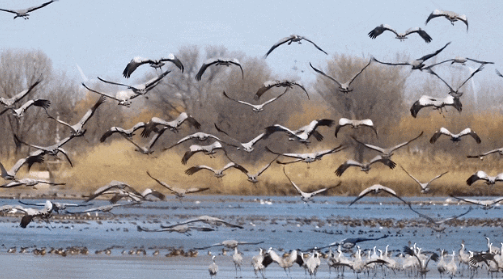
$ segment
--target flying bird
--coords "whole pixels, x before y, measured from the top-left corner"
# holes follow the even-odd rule
[[[115,204],[119,201],[124,198],[126,198],[136,203],[139,203],[143,201],[148,201],[147,197],[152,196],[160,200],[165,200],[166,198],[164,194],[158,191],[150,189],[151,188],[147,188],[143,191],[139,195],[133,192],[126,190],[120,189],[116,189],[109,191],[108,191],[103,194],[114,194],[114,195],[109,201],[110,203]]]
[[[503,201],[503,197],[495,198],[497,199],[486,200],[482,200],[465,198],[457,197],[452,195],[448,195],[458,200],[463,201],[467,203],[478,205],[482,206],[484,209],[489,209],[493,207],[495,205]]]
[[[47,184],[51,186],[58,186],[67,184],[65,183],[58,183],[40,179],[23,178],[21,179],[16,179],[7,183],[0,185],[0,188],[10,188],[22,186],[30,187],[34,187],[36,190],[36,185],[41,184]]]
[[[44,205],[44,208],[40,210],[35,209],[31,208],[24,208],[20,206],[14,207],[19,211],[24,212],[25,215],[22,217],[20,225],[21,228],[26,228],[29,224],[35,217],[40,218],[48,223],[49,223],[49,219],[51,214],[53,210],[53,205],[51,201],[47,200]]]
[[[248,172],[245,168],[240,165],[233,162],[229,162],[229,163],[225,165],[222,169],[216,170],[208,166],[204,165],[197,165],[190,168],[185,171],[186,175],[191,175],[203,169],[208,170],[214,173],[215,177],[220,178],[224,176],[225,175],[223,172],[231,168],[235,168],[238,169],[243,172],[246,173]]]
[[[212,156],[212,155],[216,153],[216,150],[221,149],[225,152],[221,143],[217,141],[216,141],[212,144],[203,146],[194,144],[189,147],[189,151],[185,152],[184,156],[183,156],[181,161],[183,165],[187,164],[187,162],[195,153],[202,152],[206,155]]]
[[[444,172],[441,174],[436,176],[427,182],[425,183],[420,182],[419,180],[414,177],[401,166],[400,166],[409,177],[410,177],[419,185],[421,189],[421,193],[423,193],[424,194],[429,192],[430,190],[430,185],[434,180],[438,179],[444,175],[448,173],[448,171]]]
[[[171,191],[176,197],[181,199],[182,198],[187,194],[202,192],[211,189],[208,187],[202,188],[192,187],[187,189],[177,188],[179,187],[170,186],[164,182],[157,179],[150,175],[148,171],[147,170],[147,174],[154,180],[159,184],[164,187]]]
[[[6,111],[10,110],[12,111],[12,115],[19,121],[24,115],[25,111],[32,106],[35,106],[40,107],[46,110],[50,106],[51,102],[49,100],[43,99],[34,99],[26,102],[20,107],[19,108],[9,107],[5,108],[4,110],[0,112],[0,115],[4,114]]]
[[[225,91],[223,91],[223,94],[226,98],[238,103],[246,105],[251,107],[254,112],[259,112],[263,111],[265,106],[271,103],[276,100],[282,96],[286,93],[288,89],[286,89],[283,93],[261,104],[257,105],[252,104],[247,102],[235,99],[232,98],[227,95]]]
[[[132,73],[140,66],[144,64],[150,64],[150,66],[156,69],[160,68],[166,64],[163,62],[170,62],[180,69],[183,74],[184,68],[184,67],[182,63],[175,55],[171,54],[169,54],[166,58],[162,58],[158,60],[147,59],[140,57],[136,57],[131,60],[127,65],[123,72],[123,76],[128,79]]]
[[[351,136],[355,141],[372,150],[378,151],[383,158],[390,158],[394,153],[393,154],[394,151],[407,145],[413,141],[417,139],[423,135],[422,131],[419,135],[412,139],[389,148],[383,148],[373,145],[364,143],[358,140],[353,136]]]
[[[120,127],[112,127],[103,134],[100,139],[100,142],[103,142],[109,137],[115,133],[119,133],[127,137],[131,137],[133,136],[135,131],[141,128],[144,128],[146,124],[144,122],[140,122],[136,124],[131,128],[126,130]]]
[[[23,98],[31,92],[42,80],[43,79],[40,79],[36,81],[31,85],[30,84],[29,88],[22,91],[15,95],[10,98],[6,98],[0,97],[0,104],[4,105],[7,108],[14,108],[14,105]]]
[[[369,32],[368,34],[370,38],[374,39],[381,34],[386,31],[390,31],[394,33],[396,35],[396,39],[403,41],[408,38],[406,37],[411,34],[416,33],[421,36],[421,37],[426,43],[430,43],[432,39],[426,32],[426,31],[418,27],[413,28],[409,28],[405,33],[399,33],[392,28],[387,24],[381,24]]]
[[[471,74],[460,86],[459,85],[455,91],[444,79],[443,79],[430,68],[427,69],[427,72],[437,77],[438,78],[448,87],[450,91],[449,90],[448,94],[454,97],[461,97],[463,94],[463,92],[459,92],[459,91],[474,75],[479,72],[483,69],[483,65],[481,65],[481,66],[471,73]]]
[[[258,177],[269,168],[274,161],[280,156],[278,155],[271,161],[263,167],[255,174],[251,174],[248,172],[242,172],[246,174],[244,175],[247,175],[247,180],[250,182],[254,183],[258,183]]]
[[[319,50],[328,55],[328,53],[326,52],[317,45],[312,41],[303,36],[297,35],[291,35],[288,37],[286,37],[280,40],[271,47],[265,55],[264,58],[268,58],[266,57],[275,49],[281,45],[286,43],[289,45],[293,43],[293,42],[297,42],[300,44],[301,44],[301,40],[304,40],[312,44]]]
[[[218,141],[222,141],[221,139],[214,135],[202,132],[198,132],[191,134],[182,138],[172,145],[163,149],[163,151],[169,149],[173,148],[175,146],[180,144],[184,142],[192,139],[196,139],[200,141],[204,141],[210,138],[214,139]]]
[[[226,66],[228,67],[232,65],[238,66],[240,69],[242,74],[242,78],[244,78],[244,73],[241,65],[238,59],[218,58],[211,58],[207,60],[206,60],[201,67],[196,75],[196,80],[199,81],[201,80],[202,76],[208,67],[213,65],[216,66]]]
[[[69,207],[78,207],[87,206],[91,204],[83,204],[67,203],[63,203],[50,201],[52,204],[52,210],[57,213],[59,214],[61,210],[62,211],[67,211],[65,210]],[[21,200],[18,200],[18,202],[24,205],[37,206],[43,206],[45,207],[47,202],[43,203],[28,203]]]
[[[309,164],[316,161],[321,160],[323,156],[334,153],[338,152],[344,149],[342,145],[340,145],[336,147],[331,149],[319,151],[308,153],[304,153],[300,154],[296,153],[281,153],[275,152],[271,150],[266,146],[265,148],[268,152],[286,157],[294,158],[297,159],[289,162],[283,162],[277,161],[278,163],[283,164],[287,164],[299,162],[303,162]]]
[[[81,83],[86,89],[92,92],[109,98],[114,100],[118,102],[118,105],[129,107],[130,107],[131,103],[131,101],[140,95],[135,93],[131,90],[125,91],[118,91],[115,96],[92,89],[86,86],[85,83]]]
[[[450,11],[444,11],[436,9],[428,16],[428,17],[425,24],[426,25],[431,19],[442,16],[449,20],[453,26],[456,21],[462,21],[466,26],[468,32],[468,21],[466,15],[460,15],[454,12]]]
[[[235,228],[243,229],[243,227],[239,225],[230,223],[223,220],[222,219],[211,216],[206,215],[202,215],[195,218],[191,219],[172,225],[161,225],[161,228],[171,228],[176,226],[189,224],[193,223],[200,222],[208,224],[212,226],[223,225],[228,227]],[[233,241],[227,241],[230,246],[236,242]],[[229,248],[233,248],[235,247],[231,247]]]
[[[304,86],[300,83],[295,81],[283,80],[284,81],[276,80],[269,80],[264,83],[263,86],[258,89],[254,97],[257,101],[265,92],[274,87],[284,87],[287,89],[293,89],[293,86],[296,86],[302,89],[306,94],[308,98],[309,99],[310,99],[309,95]]]
[[[224,247],[229,249],[233,249],[239,246],[240,245],[256,245],[261,244],[265,241],[255,242],[249,242],[233,240],[224,240],[223,242],[217,243],[205,247],[197,248],[194,249],[198,250],[202,250],[207,249],[213,247],[224,246]]]
[[[400,200],[406,204],[410,204],[397,195],[395,191],[390,188],[383,186],[379,184],[375,184],[363,190],[349,205],[350,206],[362,198],[371,193],[374,194],[378,194],[382,192],[383,192],[395,197]]]
[[[19,159],[8,172],[4,167],[2,163],[0,163],[1,177],[5,180],[16,180],[15,176],[21,167],[26,164],[28,165],[28,169],[30,169],[33,164],[36,163],[42,163],[44,160],[43,154],[38,154],[34,155],[30,155],[24,158]]]
[[[491,150],[487,152],[477,155],[468,155],[467,158],[480,158],[478,159],[483,160],[484,157],[490,154],[497,153],[501,155],[503,155],[503,148],[499,148],[497,149]]]
[[[424,68],[427,69],[428,69],[436,66],[447,62],[451,62],[451,65],[455,63],[465,65],[466,62],[470,61],[484,65],[487,64],[494,64],[494,62],[490,62],[477,60],[465,57],[455,57],[457,58],[449,59],[445,60],[438,63],[433,64],[426,67]]]
[[[138,225],[137,228],[138,231],[151,232],[174,232],[186,234],[188,236],[190,236],[190,231],[193,230],[208,232],[209,231],[215,231],[215,229],[207,227],[190,226],[186,225],[180,225],[169,228],[151,229],[144,227],[142,227]]]
[[[71,125],[68,123],[58,119],[54,117],[47,113],[49,117],[50,118],[58,122],[59,123],[68,127],[72,130],[72,135],[76,137],[84,135],[84,134],[86,130],[82,128],[94,114],[97,109],[101,104],[105,102],[106,98],[107,97],[101,96],[95,104],[86,113],[80,120],[80,121],[73,125]]]
[[[137,151],[143,154],[147,154],[148,155],[154,152],[152,149],[155,144],[162,135],[168,128],[169,127],[161,127],[163,128],[157,130],[154,135],[145,146],[141,146],[137,143],[132,140],[131,138],[126,135],[122,133],[121,134],[124,138],[136,146],[135,151]]]
[[[372,164],[379,162],[387,166],[391,169],[395,169],[396,163],[390,159],[389,158],[385,158],[380,155],[378,155],[372,159],[367,163],[361,163],[354,160],[348,160],[346,161],[337,168],[335,172],[337,176],[341,176],[349,167],[360,167],[363,172],[368,173]]]
[[[352,91],[354,91],[353,90],[349,88],[351,84],[372,62],[371,58],[368,63],[357,73],[348,81],[344,82],[346,83],[341,83],[334,78],[326,74],[322,71],[316,68],[310,63],[311,68],[316,72],[330,79],[334,82],[339,86],[339,90],[343,93],[348,93]]]
[[[469,128],[463,129],[460,133],[456,134],[452,134],[450,131],[443,127],[441,127],[431,138],[429,143],[434,144],[441,135],[445,135],[450,137],[452,142],[459,142],[463,136],[469,135],[474,138],[477,143],[480,144],[481,140],[479,136],[473,131]]]
[[[171,130],[176,132],[182,123],[183,124],[186,120],[189,125],[197,129],[200,129],[201,125],[194,117],[190,115],[185,112],[181,112],[178,117],[170,121],[166,121],[160,118],[156,117],[152,117],[150,121],[146,123],[144,129],[141,133],[142,137],[149,137],[152,131],[158,131],[157,125],[163,126],[168,128]]]
[[[101,81],[105,83],[116,85],[128,88],[129,89],[136,94],[140,95],[144,95],[157,86],[168,73],[169,75],[170,71],[168,70],[166,71],[160,75],[151,79],[144,83],[132,86],[133,85],[128,85],[121,83],[109,81],[103,79],[99,77],[97,78]]]
[[[132,193],[137,196],[141,196],[141,193],[126,183],[118,181],[113,180],[108,184],[99,188],[92,193],[84,202],[88,202],[98,197],[99,196],[106,194],[111,194],[111,193],[115,194],[117,192],[112,192],[118,189]]]
[[[371,119],[357,120],[352,120],[345,118],[340,118],[335,130],[335,136],[336,138],[338,133],[341,128],[346,126],[349,125],[353,128],[357,128],[361,126],[369,127],[370,128],[375,132],[377,138],[378,134],[376,128],[375,128]]]
[[[329,190],[337,187],[341,185],[341,182],[334,186],[322,188],[312,192],[305,192],[300,189],[290,178],[287,174],[285,170],[285,167],[283,167],[283,171],[285,175],[289,181],[298,193],[300,196],[301,200],[305,203],[307,203],[312,200],[314,196],[325,192]]]
[[[497,182],[499,181],[503,181],[503,173],[501,173],[495,176],[491,176],[487,175],[484,171],[478,171],[475,173],[467,179],[466,183],[470,186],[474,183],[479,180],[483,180],[485,181],[487,185],[493,185]]]
[[[413,60],[405,62],[397,63],[392,63],[382,62],[373,57],[372,56],[372,60],[381,64],[388,65],[397,66],[408,65],[412,67],[412,70],[422,70],[425,66],[424,62],[433,57],[437,55],[443,50],[451,43],[449,41],[445,46],[431,54],[428,54],[418,59]]]
[[[29,19],[29,13],[44,7],[54,2],[59,1],[57,0],[51,0],[40,5],[24,9],[13,10],[7,9],[1,9],[0,7],[0,11],[3,11],[15,14],[14,19],[18,18],[19,17],[26,19],[25,20]]]
[[[14,139],[16,143],[16,145],[23,144],[37,149],[39,149],[30,153],[30,157],[35,157],[41,155],[46,155],[57,156],[57,154],[61,152],[66,158],[69,163],[73,168],[73,164],[70,159],[67,152],[62,148],[60,148],[76,136],[72,135],[68,136],[70,137],[65,138],[54,144],[50,146],[41,146],[25,143],[27,142],[21,141],[14,133]]]
[[[420,110],[425,107],[432,107],[440,112],[441,112],[443,108],[447,106],[451,106],[455,108],[458,112],[462,112],[462,104],[460,101],[459,97],[455,97],[450,95],[444,98],[440,98],[432,97],[424,95],[413,104],[410,110],[412,117],[416,118],[419,111]]]
[[[302,127],[296,130],[291,130],[288,128],[278,124],[266,127],[266,132],[262,139],[266,139],[270,135],[275,132],[285,132],[289,135],[291,140],[295,139],[303,143],[309,143],[308,139],[312,135],[319,141],[323,140],[323,136],[315,130],[320,126],[325,126],[330,127],[334,125],[334,120],[330,119],[319,119],[317,120],[312,120],[309,124]]]
[[[437,220],[434,219],[424,214],[423,214],[412,208],[412,205],[409,203],[406,204],[409,206],[409,209],[417,214],[421,217],[426,219],[427,220],[437,228],[435,229],[442,230],[445,228],[439,227],[439,226],[448,221],[456,219],[465,215],[469,213],[469,212],[474,209],[471,207],[465,212],[461,214],[450,217]]]
[[[237,140],[231,137],[228,133],[221,129],[214,123],[214,126],[218,132],[220,132],[226,135],[238,144],[233,144],[225,142],[227,144],[237,148],[238,150],[241,149],[247,152],[252,152],[254,149],[254,145],[265,136],[266,133],[262,133],[257,136],[248,142],[244,143],[240,142]]]

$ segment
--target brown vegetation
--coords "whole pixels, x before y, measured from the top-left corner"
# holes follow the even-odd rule
[[[299,89],[293,89],[259,113],[246,106],[231,101],[221,96],[224,90],[233,98],[251,102],[256,91],[264,82],[275,78],[263,60],[229,52],[224,47],[210,47],[206,49],[206,57],[237,57],[243,66],[245,76],[243,80],[238,67],[209,67],[199,83],[194,78],[204,58],[197,47],[186,47],[177,55],[185,65],[185,73],[175,70],[145,98],[136,98],[131,108],[118,107],[113,100],[108,100],[88,123],[85,138],[77,138],[65,146],[76,165],[73,169],[62,159],[60,167],[54,174],[56,180],[68,184],[59,188],[86,194],[114,180],[123,181],[141,190],[148,187],[163,191],[146,175],[146,171],[168,184],[181,187],[198,186],[211,186],[210,194],[265,195],[294,195],[295,191],[281,171],[282,166],[275,163],[261,176],[257,184],[248,183],[244,174],[234,169],[227,171],[225,177],[217,178],[209,172],[199,172],[189,177],[183,171],[198,163],[220,168],[229,161],[219,150],[214,159],[202,154],[195,154],[185,166],[179,161],[192,142],[186,142],[168,151],[161,152],[162,148],[197,130],[184,125],[177,134],[167,131],[156,146],[154,154],[146,155],[134,151],[134,147],[120,136],[112,137],[105,143],[99,143],[99,137],[112,126],[129,127],[140,121],[147,122],[154,116],[169,120],[186,110],[202,124],[202,131],[227,139],[213,128],[213,123],[217,123],[233,137],[245,142],[263,132],[265,127],[277,123],[295,130],[315,119],[328,118],[337,120],[342,117],[359,119],[372,118],[379,133],[379,139],[369,130],[347,128],[334,138],[334,128],[320,127],[319,131],[325,138],[321,143],[312,138],[308,146],[295,141],[289,141],[285,133],[276,133],[256,145],[255,151],[249,153],[226,146],[229,157],[253,173],[276,157],[263,149],[267,146],[276,151],[301,153],[332,148],[340,144],[347,146],[345,150],[308,165],[304,163],[285,165],[294,182],[306,191],[334,185],[342,180],[342,186],[329,191],[327,195],[355,195],[368,186],[378,183],[395,189],[399,195],[412,196],[421,194],[419,187],[398,167],[393,170],[381,165],[373,166],[368,175],[357,168],[349,168],[339,179],[333,171],[347,159],[369,160],[378,154],[361,146],[351,139],[351,135],[366,143],[387,147],[409,140],[424,130],[424,135],[408,146],[397,151],[392,159],[420,180],[427,181],[444,171],[450,172],[432,184],[432,195],[495,195],[500,186],[489,187],[480,182],[469,188],[465,180],[478,169],[494,175],[502,171],[499,155],[490,155],[482,161],[465,157],[503,146],[503,136],[500,128],[503,118],[497,111],[478,112],[466,95],[461,98],[465,106],[462,113],[449,109],[441,114],[426,107],[416,118],[411,117],[408,110],[412,102],[405,97],[444,91],[440,84],[410,89],[405,86],[409,73],[400,68],[371,64],[352,84],[353,91],[344,95],[330,79],[318,75],[314,84],[304,85],[313,97],[309,102]],[[10,96],[22,90],[43,73],[44,81],[28,98],[45,97],[51,100],[50,114],[58,113],[62,120],[72,123],[78,120],[99,97],[80,88],[63,74],[57,75],[52,73],[50,60],[42,53],[5,51],[1,54],[0,81],[0,96]],[[25,141],[40,144],[53,143],[57,128],[61,137],[68,135],[68,129],[47,118],[42,109],[37,108],[26,115],[20,125],[9,115],[0,116],[0,152],[3,164],[8,168],[31,150],[25,147],[18,153],[14,153],[13,132],[21,136]],[[323,69],[328,74],[345,82],[369,60],[342,55],[333,57]],[[429,143],[429,139],[442,126],[456,133],[469,126],[480,135],[482,143],[478,145],[470,137],[453,144],[448,138],[441,138],[433,145]],[[17,60],[26,62],[36,60],[40,67],[13,66]],[[262,101],[282,93],[284,89],[274,89],[267,92]],[[93,88],[113,91],[118,88],[94,84]],[[135,140],[146,142],[138,130]],[[18,175],[22,176],[27,172],[24,167]],[[483,99],[480,104],[489,103]],[[3,195],[10,190],[2,190]]]

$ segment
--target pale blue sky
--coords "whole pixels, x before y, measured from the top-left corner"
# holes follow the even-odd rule
[[[280,78],[297,74],[304,81],[312,80],[313,74],[307,63],[323,67],[331,55],[345,53],[360,56],[372,55],[383,61],[394,60],[396,53],[408,54],[413,58],[418,58],[443,46],[448,40],[453,42],[440,56],[441,60],[461,56],[496,62],[496,66],[489,66],[479,75],[494,78],[494,69],[503,64],[502,19],[503,1],[385,1],[293,1],[289,0],[273,1],[244,1],[226,0],[204,1],[112,0],[61,0],[32,13],[29,20],[14,19],[12,14],[0,12],[0,50],[12,48],[41,49],[53,60],[55,70],[66,71],[69,76],[80,78],[75,65],[79,64],[89,78],[102,76],[125,82],[121,74],[126,64],[135,56],[155,58],[178,52],[182,46],[197,45],[203,50],[206,45],[223,45],[230,51],[240,51],[251,57],[262,57],[276,41],[291,34],[299,34],[311,39],[330,54],[326,56],[307,43],[277,48],[266,60]],[[424,28],[434,40],[428,45],[418,36],[414,35],[404,42],[398,42],[391,33],[386,33],[373,40],[368,37],[368,32],[381,23],[387,23],[400,32],[416,26]],[[434,9],[444,9],[467,15],[470,27],[468,33],[464,24],[458,21],[453,27],[445,18],[434,19],[425,27],[425,20]],[[40,4],[46,0],[0,0],[0,7],[10,9],[24,8]],[[293,71],[294,60],[298,61],[297,67],[306,72]],[[138,79],[141,74],[134,74]]]

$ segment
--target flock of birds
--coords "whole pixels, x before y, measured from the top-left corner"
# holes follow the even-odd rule
[[[135,98],[146,95],[161,82],[171,71],[162,71],[170,63],[183,72],[183,63],[174,54],[156,60],[137,57],[132,59],[124,69],[123,76],[129,78],[139,66],[148,65],[162,72],[154,78],[139,85],[128,85],[98,78],[101,82],[127,88],[114,93],[104,93],[82,84],[89,92],[101,95],[95,104],[73,125],[53,116],[49,109],[51,100],[41,99],[32,99],[19,106],[21,100],[30,94],[36,86],[42,82],[42,77],[23,91],[8,98],[0,97],[0,104],[4,107],[0,114],[10,111],[16,119],[21,119],[31,106],[43,108],[48,117],[67,127],[70,132],[67,137],[49,147],[26,142],[14,135],[16,145],[25,145],[33,149],[26,157],[20,159],[8,170],[0,163],[1,177],[7,182],[0,187],[5,188],[24,186],[34,187],[38,184],[44,183],[56,186],[65,183],[17,177],[17,173],[25,164],[29,170],[34,163],[43,163],[46,155],[56,156],[61,152],[73,167],[69,154],[61,147],[86,133],[85,125],[107,99],[115,100],[118,105],[130,106]],[[305,153],[285,153],[265,147],[266,151],[275,156],[255,174],[251,174],[245,167],[231,159],[224,149],[229,146],[245,152],[253,152],[255,144],[277,132],[286,134],[289,140],[308,145],[312,136],[318,141],[322,141],[324,137],[319,130],[336,125],[334,134],[335,138],[348,127],[356,128],[367,127],[378,137],[378,132],[371,119],[356,119],[340,118],[338,122],[331,119],[316,119],[297,129],[277,124],[267,127],[247,143],[234,138],[215,123],[214,127],[221,135],[198,132],[187,135],[162,151],[169,150],[185,142],[215,140],[211,145],[192,144],[180,160],[186,165],[194,155],[200,153],[215,157],[219,149],[229,162],[220,169],[204,165],[193,165],[184,172],[189,176],[204,170],[211,172],[217,177],[223,177],[228,170],[235,169],[243,173],[251,183],[259,183],[259,177],[275,162],[284,165],[300,162],[309,164],[348,147],[341,145],[328,149]],[[423,276],[428,272],[427,265],[431,260],[437,261],[438,271],[455,277],[457,270],[454,251],[450,262],[444,261],[445,253],[426,252],[415,246],[406,246],[400,259],[391,257],[389,253],[379,250],[379,256],[375,249],[365,257],[356,243],[367,239],[356,239],[352,241],[332,243],[329,247],[338,246],[337,253],[331,251],[325,255],[321,252],[322,248],[314,249],[309,253],[294,250],[280,257],[272,248],[266,251],[260,249],[259,255],[253,257],[252,264],[256,273],[261,272],[274,261],[287,272],[296,262],[312,276],[316,275],[322,257],[327,258],[329,266],[341,270],[348,267],[358,274],[365,272],[370,273],[385,267],[393,271],[406,270],[410,267]],[[373,57],[348,81],[342,82],[310,64],[311,68],[320,75],[333,81],[340,91],[345,94],[352,92],[352,83],[373,63],[395,66],[411,66],[413,70],[425,71],[436,77],[449,88],[446,96],[440,97],[423,96],[413,104],[409,112],[415,118],[421,109],[428,107],[439,110],[450,105],[461,112],[462,106],[460,99],[464,93],[459,90],[490,62],[461,57],[450,59],[431,65],[425,65],[425,61],[439,55],[451,42],[434,52],[413,60],[399,63],[382,62]],[[31,204],[20,201],[23,205],[42,206],[42,209],[27,208],[20,205],[5,205],[0,208],[2,212],[19,212],[23,214],[20,225],[24,229],[36,217],[48,222],[52,213],[78,214],[99,211],[108,212],[119,206],[135,206],[152,198],[163,200],[167,197],[163,192],[148,188],[141,192],[124,182],[113,181],[95,190],[82,204],[69,204],[47,201],[42,204]],[[121,127],[110,127],[99,140],[104,143],[111,135],[118,134],[133,144],[138,152],[148,154],[154,152],[153,147],[165,131],[177,132],[185,122],[199,130],[202,125],[190,114],[182,112],[171,122],[154,116],[147,122],[141,122],[128,129]],[[348,159],[334,171],[340,178],[349,167],[358,167],[364,172],[369,172],[372,165],[380,163],[394,170],[397,164],[391,159],[394,152],[421,137],[422,131],[418,136],[389,148],[384,148],[363,142],[352,136],[355,142],[380,153],[366,163]],[[236,99],[223,92],[224,97],[237,105],[247,106],[258,113],[264,110],[266,105],[276,101],[289,91],[298,88],[310,99],[307,89],[298,82],[290,80],[275,80],[266,82],[255,92],[255,101],[274,87],[285,88],[284,92],[260,104],[254,104]],[[491,273],[503,270],[503,259],[501,251],[494,249],[488,239],[488,251],[466,253],[463,243],[458,253],[459,260],[472,268],[485,264]],[[211,216],[202,216],[180,223],[155,229],[138,226],[138,230],[148,232],[173,231],[185,233],[191,230],[212,231],[211,225],[220,224],[233,227],[242,227]],[[464,64],[470,62],[481,65],[456,89],[433,71],[434,67],[448,62]],[[370,194],[386,193],[398,199],[421,217],[427,219],[435,229],[442,229],[443,222],[466,215],[471,209],[464,213],[444,220],[436,220],[414,209],[411,203],[398,196],[394,190],[378,183],[362,191],[350,204],[351,205]],[[428,44],[432,39],[422,28],[412,28],[400,34],[385,23],[368,32],[369,37],[375,39],[386,31],[393,32],[398,40],[402,41],[415,32]],[[238,67],[244,79],[244,69],[236,58],[211,58],[204,62],[195,77],[197,81],[204,82],[203,75],[210,68],[219,66]],[[442,127],[429,139],[432,145],[444,135],[455,142],[468,135],[481,144],[481,138],[469,127],[456,134]],[[311,201],[316,194],[324,193],[340,185],[318,189],[312,192],[305,192],[288,176],[285,165],[282,172],[305,204]],[[183,189],[171,186],[146,172],[150,178],[180,199],[187,194],[208,191],[208,187]],[[320,51],[328,55],[323,49],[304,36],[292,35],[278,41],[266,52],[265,57],[284,44],[308,42]],[[469,30],[467,17],[453,12],[436,10],[427,17],[426,23],[437,17],[445,17],[453,24],[461,20]],[[234,249],[233,259],[236,265],[236,277],[242,261],[237,245],[258,244],[234,241],[225,241],[202,249],[218,246]],[[493,177],[480,170],[467,179],[467,184],[471,185],[480,179],[491,185],[503,180],[503,173]],[[110,197],[110,205],[85,209],[81,211],[68,212],[66,208],[91,206],[88,202],[100,196]],[[30,13],[51,4],[54,0],[32,8],[17,10],[0,10],[15,14],[14,19],[19,17],[28,19]],[[453,197],[465,202],[478,205],[487,209],[502,201],[503,199],[481,200]],[[421,194],[430,191],[430,183],[448,173],[443,172],[424,184],[401,167],[420,186]],[[145,147],[133,140],[134,132],[141,129],[141,137],[151,138]],[[479,155],[470,155],[469,158],[481,158],[493,153],[503,154],[503,149],[499,148]],[[214,255],[208,271],[212,277],[218,273]],[[352,258],[345,257],[343,253],[356,246],[357,251]],[[194,226],[193,223],[206,223],[209,227]],[[123,199],[130,202],[121,204],[117,203]],[[279,157],[292,159],[282,162]]]

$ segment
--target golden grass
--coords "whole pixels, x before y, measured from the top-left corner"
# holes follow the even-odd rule
[[[405,141],[424,131],[424,135],[410,145],[397,151],[392,159],[421,181],[425,182],[445,171],[449,173],[431,185],[432,195],[443,196],[450,194],[461,195],[497,195],[501,186],[488,187],[481,181],[470,187],[465,182],[476,171],[483,170],[490,175],[495,175],[503,171],[503,164],[498,154],[488,155],[484,160],[466,158],[466,155],[476,154],[503,146],[503,133],[499,128],[503,120],[503,115],[486,113],[473,115],[463,115],[452,110],[442,115],[436,112],[426,111],[418,118],[404,117],[395,128],[390,128],[391,133],[383,135],[369,143],[385,147]],[[147,176],[146,171],[170,185],[181,187],[212,187],[208,194],[251,195],[296,195],[295,191],[283,173],[283,166],[275,163],[259,178],[260,183],[254,184],[248,182],[244,174],[234,169],[228,170],[223,178],[217,178],[210,172],[203,170],[191,176],[186,175],[184,171],[195,164],[205,164],[218,169],[224,166],[228,161],[219,150],[214,159],[201,153],[195,154],[185,166],[180,162],[186,148],[179,146],[163,153],[157,149],[152,155],[146,155],[135,152],[131,144],[123,139],[117,138],[107,143],[99,144],[80,153],[70,155],[76,166],[72,169],[66,161],[62,160],[61,168],[54,174],[58,182],[67,182],[60,188],[82,194],[87,194],[113,180],[123,181],[140,190],[148,187],[168,192]],[[408,196],[420,195],[419,186],[398,166],[393,170],[379,164],[373,165],[368,175],[357,168],[349,168],[340,178],[335,175],[334,170],[347,159],[354,159],[354,152],[349,148],[341,152],[325,156],[322,160],[308,165],[304,163],[289,164],[285,166],[286,171],[293,181],[305,191],[309,191],[342,183],[341,187],[329,191],[328,195],[356,195],[365,188],[377,183],[393,188],[399,195]],[[482,140],[480,145],[475,144],[472,138],[466,137],[458,143],[453,143],[446,137],[442,137],[433,146],[428,140],[441,125],[456,132],[469,126],[478,133]],[[291,152],[309,152],[331,148],[334,143],[339,144],[342,140],[332,138],[332,129],[323,128],[322,132],[327,139],[321,143],[313,142],[309,149],[295,143],[286,142],[285,146],[298,146],[298,150]],[[255,173],[273,158],[264,155],[262,160],[252,164],[242,163],[251,173]],[[309,119],[324,118],[328,110],[313,112],[312,104],[304,106],[306,113],[311,113]],[[16,161],[12,154],[7,160],[3,158],[2,162],[8,170]],[[296,128],[295,123],[303,123],[301,116],[293,116],[288,124]],[[368,160],[375,156],[377,152],[365,150],[364,157]],[[23,177],[26,173],[26,168],[22,168],[18,176]],[[3,189],[1,193],[9,193],[9,189]],[[34,170],[42,168],[35,164]],[[262,152],[260,147],[253,152]],[[279,159],[283,161],[288,161],[287,157]],[[235,156],[239,164],[239,156]]]

